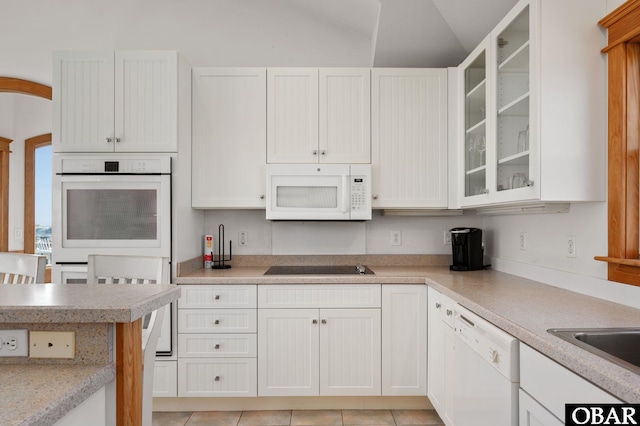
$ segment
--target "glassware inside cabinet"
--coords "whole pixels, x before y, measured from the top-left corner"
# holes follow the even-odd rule
[[[515,189],[512,181],[514,176],[529,175],[529,129],[530,81],[529,77],[530,59],[529,7],[527,6],[499,35],[496,40],[497,79],[496,83],[497,99],[497,120],[496,124],[497,154],[497,190],[503,190]]]
[[[487,96],[486,50],[483,50],[464,70],[464,78],[465,108],[464,113],[465,135],[465,196],[478,195],[486,192],[486,139],[487,133],[486,118]]]

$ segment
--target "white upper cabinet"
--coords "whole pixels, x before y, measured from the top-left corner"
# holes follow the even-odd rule
[[[370,163],[370,68],[268,68],[267,73],[267,162],[272,163]]]
[[[53,86],[53,148],[55,152],[177,152],[178,140],[178,53],[173,51],[120,51],[115,52],[55,52],[54,57]]]
[[[459,150],[458,169],[463,178],[459,180],[460,205],[464,207],[479,207],[498,204],[530,204],[536,202],[572,202],[605,200],[605,129],[606,125],[605,68],[600,51],[605,42],[604,36],[595,23],[606,13],[605,4],[599,0],[570,0],[559,2],[548,0],[520,0],[482,43],[458,68],[458,96],[460,132],[457,137]]]
[[[266,133],[266,68],[193,68],[192,86],[192,208],[264,208],[265,175],[266,153],[265,149]]]
[[[448,204],[447,183],[447,69],[395,69],[381,68],[372,70],[372,179],[373,208],[427,208],[446,209]]]

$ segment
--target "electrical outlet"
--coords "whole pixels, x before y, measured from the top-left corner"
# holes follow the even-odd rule
[[[31,331],[29,334],[30,341],[29,358],[75,358],[75,332],[47,331]]]
[[[248,232],[246,231],[239,231],[238,234],[238,245],[241,246],[246,246],[248,243]]]
[[[566,237],[567,241],[566,252],[566,256],[569,258],[575,258],[577,257],[576,236],[571,235]]]
[[[28,330],[24,329],[19,329],[17,330],[0,330],[0,357],[24,357],[28,356]]]
[[[525,232],[521,232],[519,236],[519,249],[522,250],[526,250],[527,248],[527,237]]]
[[[391,245],[394,246],[401,246],[402,244],[402,232],[400,231],[391,231]]]
[[[446,245],[451,245],[451,233],[449,230],[445,230],[444,233],[443,244]]]

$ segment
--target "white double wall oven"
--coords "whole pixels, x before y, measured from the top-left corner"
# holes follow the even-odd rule
[[[54,155],[53,187],[52,268],[52,282],[70,284],[86,283],[87,259],[89,254],[107,254],[171,257],[172,252],[171,231],[171,155],[125,154],[77,154],[63,153]],[[167,339],[161,339],[158,345],[158,352],[171,352],[171,333],[163,333]],[[170,321],[171,315],[166,315],[169,323],[167,327],[171,327]]]

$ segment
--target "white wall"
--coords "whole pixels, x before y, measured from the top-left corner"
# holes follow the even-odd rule
[[[450,254],[452,246],[444,244],[444,232],[452,228],[461,226],[480,227],[483,218],[470,214],[464,216],[442,217],[405,217],[381,216],[380,211],[373,211],[373,220],[364,222],[314,222],[307,224],[296,222],[273,222],[265,220],[265,210],[211,210],[205,212],[204,233],[214,235],[215,244],[217,248],[218,230],[220,224],[224,224],[225,236],[225,246],[228,252],[228,240],[233,239],[233,253],[245,255],[268,255],[282,252],[281,241],[285,240],[293,244],[301,243],[297,253],[301,254]],[[391,246],[391,231],[400,231],[402,235],[402,246]],[[248,231],[248,244],[243,247],[238,245],[238,231]],[[330,245],[332,250],[328,253],[326,248]],[[354,245],[361,249],[353,251]]]
[[[277,0],[263,1],[241,0],[232,1],[216,0],[190,0],[186,1],[164,0],[147,1],[143,0],[66,0],[62,2],[36,2],[28,0],[2,3],[3,24],[0,28],[0,40],[12,40],[3,44],[0,65],[0,75],[24,78],[51,85],[52,79],[52,52],[58,50],[162,49],[180,51],[192,66],[371,66],[371,37],[347,26],[336,25],[335,21],[310,14],[307,8],[296,6],[297,1]]]

